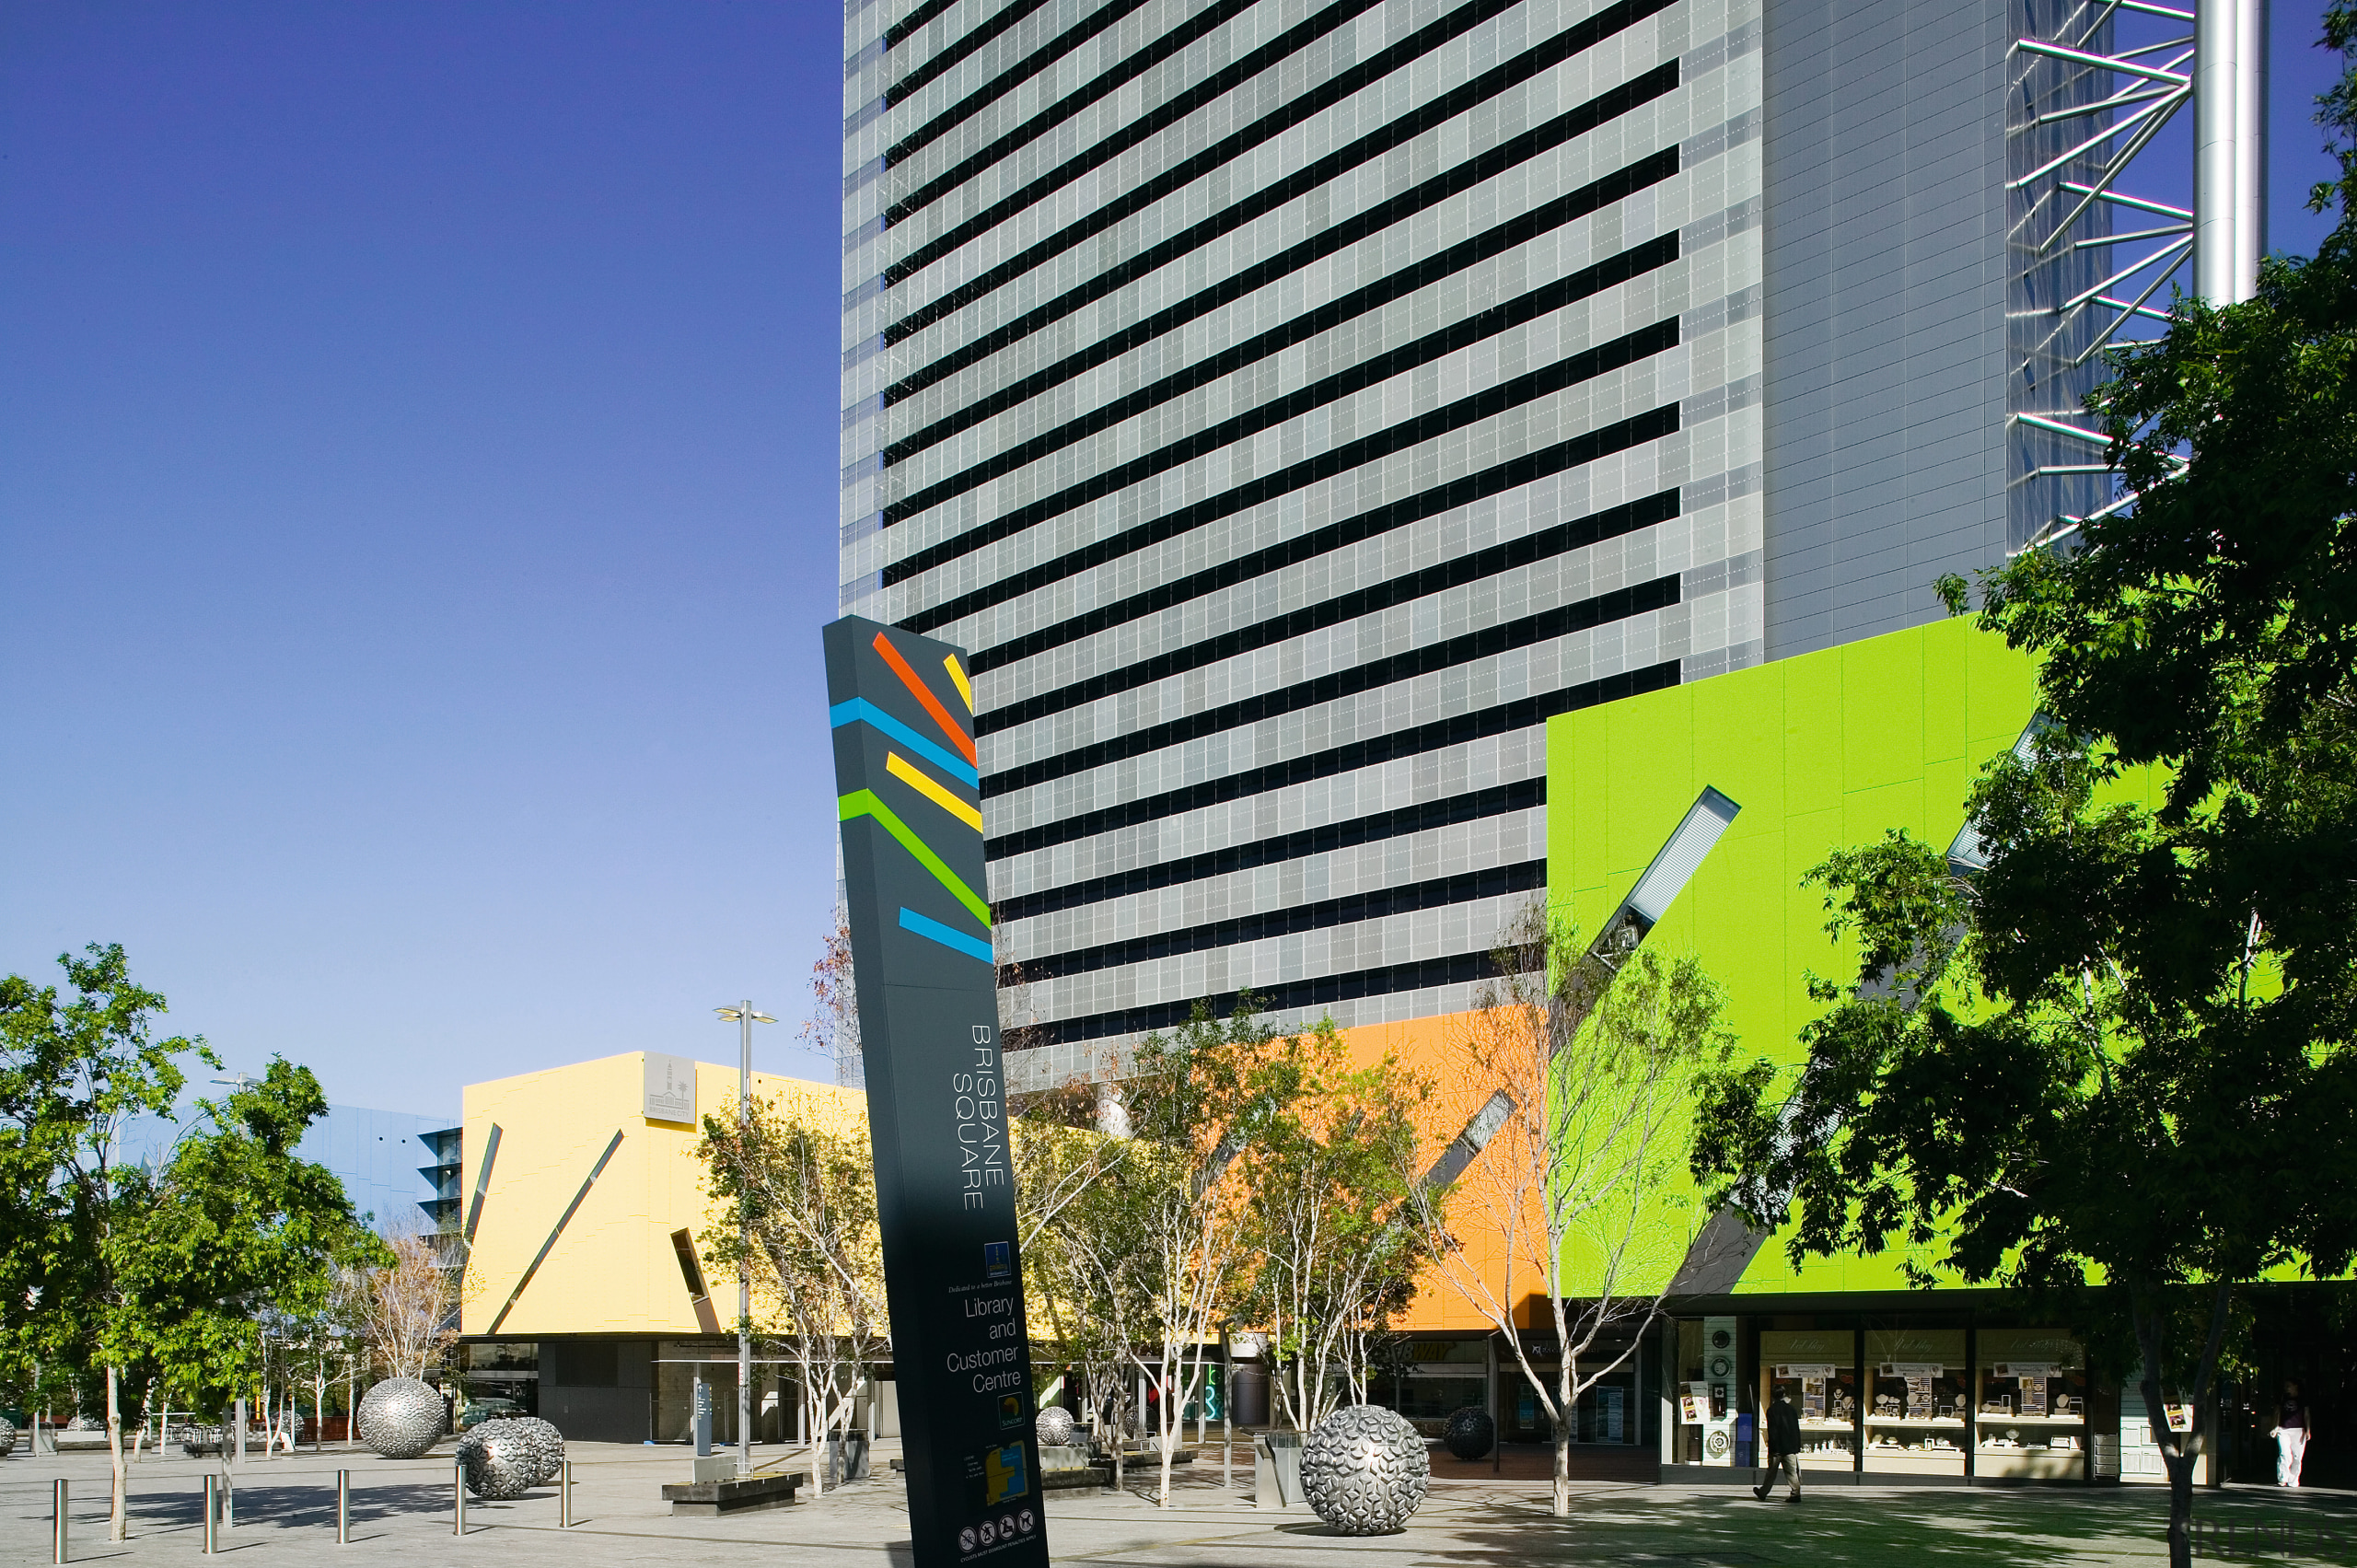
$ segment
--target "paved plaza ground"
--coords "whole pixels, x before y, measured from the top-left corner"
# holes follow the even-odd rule
[[[1243,1466],[1233,1492],[1221,1490],[1214,1446],[1211,1466],[1189,1475],[1169,1512],[1133,1493],[1051,1494],[1046,1511],[1056,1562],[1214,1568],[1482,1568],[1517,1564],[1746,1565],[1896,1564],[1906,1567],[2065,1568],[2165,1562],[2157,1536],[2165,1501],[2156,1489],[1819,1487],[1796,1505],[1755,1503],[1746,1490],[1593,1481],[1581,1484],[1572,1519],[1549,1518],[1543,1482],[1513,1478],[1436,1479],[1427,1504],[1404,1534],[1368,1539],[1336,1538],[1310,1514],[1257,1510]],[[906,1499],[897,1478],[856,1484],[817,1503],[726,1518],[671,1518],[656,1489],[688,1475],[682,1450],[575,1444],[575,1527],[560,1532],[552,1488],[506,1504],[469,1500],[467,1537],[454,1539],[447,1457],[401,1463],[336,1452],[248,1462],[224,1551],[240,1568],[291,1568],[321,1562],[603,1565],[749,1562],[767,1568],[906,1568]],[[192,1565],[199,1560],[202,1476],[215,1463],[172,1456],[134,1468],[131,1541],[105,1540],[106,1466],[99,1454],[31,1458],[22,1449],[0,1464],[0,1562],[47,1562],[52,1479],[71,1481],[74,1562]],[[2357,1496],[2231,1488],[2199,1498],[2202,1519],[2237,1526],[2241,1549],[2204,1560],[2357,1564]],[[334,1469],[354,1470],[355,1540],[341,1550],[333,1540]],[[2295,1549],[2284,1551],[2285,1527],[2297,1529]]]

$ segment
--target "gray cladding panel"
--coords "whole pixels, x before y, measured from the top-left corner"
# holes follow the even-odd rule
[[[2004,121],[2003,107],[2007,14],[1992,0],[1769,0],[1766,10],[1765,652],[1772,659],[1931,621],[1943,612],[1931,586],[1943,572],[1968,573],[2002,561],[2005,543]]]

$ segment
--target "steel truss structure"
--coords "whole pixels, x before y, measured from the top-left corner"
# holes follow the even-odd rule
[[[2103,377],[2105,349],[2156,334],[2169,318],[2154,301],[2171,281],[2219,304],[2250,297],[2262,243],[2265,0],[2200,0],[2198,11],[2141,0],[2027,0],[2025,30],[2012,48],[2007,122],[2010,272],[2007,313],[2012,382],[2008,522],[2013,554],[2065,540],[2086,522],[2133,505],[2133,492],[2114,493],[2105,436],[2085,414],[2083,399]],[[2195,107],[2193,190],[2136,193],[2130,178],[2158,173],[2146,152],[2187,105]],[[2160,37],[2133,44],[2120,37],[2124,21]]]

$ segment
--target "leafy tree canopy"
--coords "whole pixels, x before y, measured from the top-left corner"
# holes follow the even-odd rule
[[[1980,581],[1983,626],[2040,660],[2041,734],[1987,770],[1968,803],[1987,859],[1976,872],[1902,833],[1832,854],[1808,878],[1824,890],[1831,935],[1855,941],[1854,972],[1811,985],[1825,1012],[1802,1033],[1808,1061],[1791,1080],[1764,1062],[1717,1075],[1707,1097],[1695,1167],[1760,1226],[1781,1225],[1798,1204],[1792,1255],[1908,1247],[1910,1272],[2036,1287],[2124,1286],[2149,1402],[2206,1395],[2232,1316],[2232,1287],[2278,1269],[2339,1275],[2357,1254],[2357,1148],[2347,1136],[2357,1085],[2357,76],[2321,101],[2343,177],[2316,195],[2342,217],[2315,259],[2267,258],[2254,299],[2221,308],[2179,298],[2164,338],[2113,354],[2115,377],[2089,398],[2133,506],[2071,527]],[[2187,1561],[2193,1446],[2158,1432],[2173,1484],[2171,1558]],[[2357,35],[2357,8],[2334,6],[2325,43],[2344,52]],[[1970,587],[1952,577],[1940,587],[1953,611],[1969,608]],[[2171,1336],[2189,1295],[2202,1304],[2190,1337]]]

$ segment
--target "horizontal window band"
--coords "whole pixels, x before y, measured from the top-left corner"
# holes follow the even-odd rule
[[[1272,352],[1374,309],[1496,256],[1679,172],[1679,154],[1675,147],[1658,152],[1335,299],[1251,341]],[[1336,226],[1281,252],[987,396],[972,400],[923,429],[885,447],[882,459],[891,465],[1062,384],[1329,255],[1349,241],[1336,238],[1349,226]],[[884,403],[889,407],[897,395],[888,389]]]
[[[1285,177],[1231,203],[1053,302],[1060,315],[1197,249],[1589,48],[1670,4],[1672,0],[1620,0],[1617,4]],[[1398,54],[1399,64],[1430,46],[1421,41],[1463,16],[1461,12],[1426,29],[1141,185],[944,294],[886,328],[886,343],[897,343],[1121,222],[1328,105],[1328,88]],[[1459,168],[1482,168],[1501,149],[1513,149],[1489,171],[1510,166],[1676,87],[1679,66],[1672,60],[1482,154]],[[887,267],[884,283],[895,287],[925,265],[971,241],[985,213]]]
[[[1543,859],[1431,879],[1223,920],[1156,935],[1140,936],[1001,965],[997,980],[1001,987],[1045,981],[1404,914],[1538,889],[1545,885],[1545,863]]]
[[[1496,973],[1492,954],[1482,951],[1278,984],[1248,993],[1257,1013],[1277,1012],[1493,978]],[[1117,1035],[1169,1029],[1188,1022],[1199,1006],[1223,1018],[1236,1008],[1242,993],[1231,992],[1201,998],[1151,1005],[1007,1030],[1004,1044],[1007,1051],[1095,1040]]]
[[[1476,311],[1411,342],[1361,358],[1343,368],[1191,434],[1133,460],[1159,472],[1323,407],[1677,261],[1679,237],[1674,232]],[[1296,337],[1270,345],[1256,339],[1209,358],[969,466],[884,508],[884,525],[920,514],[1242,368],[1301,340]]]
[[[1046,4],[1046,0],[1009,0],[1004,7],[982,21],[886,88],[884,99],[887,108],[895,106],[958,64]]]
[[[978,714],[977,735],[992,734],[1248,652],[1561,554],[1678,517],[1680,493],[1674,488],[1597,515],[1573,519]]]
[[[1229,874],[1537,807],[1546,803],[1546,782],[1543,775],[1277,835],[1002,900],[993,905],[993,923],[998,924]]]
[[[1090,744],[1082,745],[1005,770],[986,774],[981,791],[985,799],[1344,698],[1678,603],[1679,577],[1673,574],[1380,658]]]
[[[1680,409],[1673,402],[1376,508],[1352,518],[1052,625],[988,650],[989,663],[978,654],[969,668],[980,671],[1042,650],[1230,584],[1597,459],[1678,431]],[[1124,530],[902,619],[896,624],[922,633],[1192,530],[1265,500],[1258,481]]]
[[[1016,639],[975,652],[968,661],[975,673],[1000,668],[1143,617],[1553,475],[1678,428],[1674,405],[1491,467],[1135,594],[1059,620]],[[1649,513],[1658,496],[1596,511],[1568,525],[1593,530],[1593,542],[1662,520]]]
[[[887,343],[895,343],[998,288],[1009,278],[1078,244],[1358,91],[1519,2],[1515,0],[1470,0],[1449,13],[1178,162],[1164,167],[1138,184],[886,329]],[[1144,143],[1155,116],[1149,114],[944,231],[887,267],[883,282],[895,286],[1057,191]],[[1245,58],[1266,71],[1341,21],[1340,4],[1306,20]],[[1230,77],[1230,87],[1248,78],[1231,65],[1211,80]]]
[[[933,117],[884,154],[888,168],[935,140],[1134,11],[1147,0],[1112,0],[1086,19],[1051,36],[1029,55],[1008,67],[966,97]]]
[[[1651,666],[1335,747],[1007,832],[985,841],[985,857],[993,861],[1273,790],[1532,726],[1553,715],[1678,685],[1680,663],[1674,659]]]
[[[898,46],[955,5],[958,0],[925,0],[900,22],[892,25],[883,36],[887,49]]]
[[[1354,439],[1250,481],[1196,505],[1224,507],[1221,517],[1402,450],[1674,348],[1678,343],[1679,321],[1671,317]],[[1200,447],[1191,439],[1117,466],[918,552],[884,569],[883,585],[890,587],[1212,452],[1226,443]]]
[[[1256,4],[1260,0],[1221,0],[1190,15],[1179,26],[997,138],[887,208],[882,219],[888,227],[905,220],[1035,139],[1098,101]],[[1323,12],[1329,30],[1380,0],[1345,0]],[[1175,103],[1194,100],[1200,87],[1191,87],[1144,118],[1149,121],[1164,117]],[[1298,26],[1277,42],[1295,40],[1283,50],[1268,57],[1271,61],[1308,40]],[[903,143],[887,152],[888,163],[897,162],[923,145]],[[1115,134],[1132,145],[1141,137],[1140,122],[1132,122]],[[1179,116],[1174,113],[1160,122],[1165,125]],[[1272,46],[1265,46],[1253,56],[1267,53]]]
[[[1466,188],[1452,169],[1340,223],[1324,225],[1301,241],[1104,341],[1121,344],[1108,358],[1343,249]],[[1125,262],[953,351],[888,386],[882,397],[888,407],[996,353],[1135,279],[1133,263]],[[1533,226],[1536,234],[1678,172],[1679,149],[1670,146],[1533,211],[1542,215],[1568,203],[1574,205],[1562,215]]]

